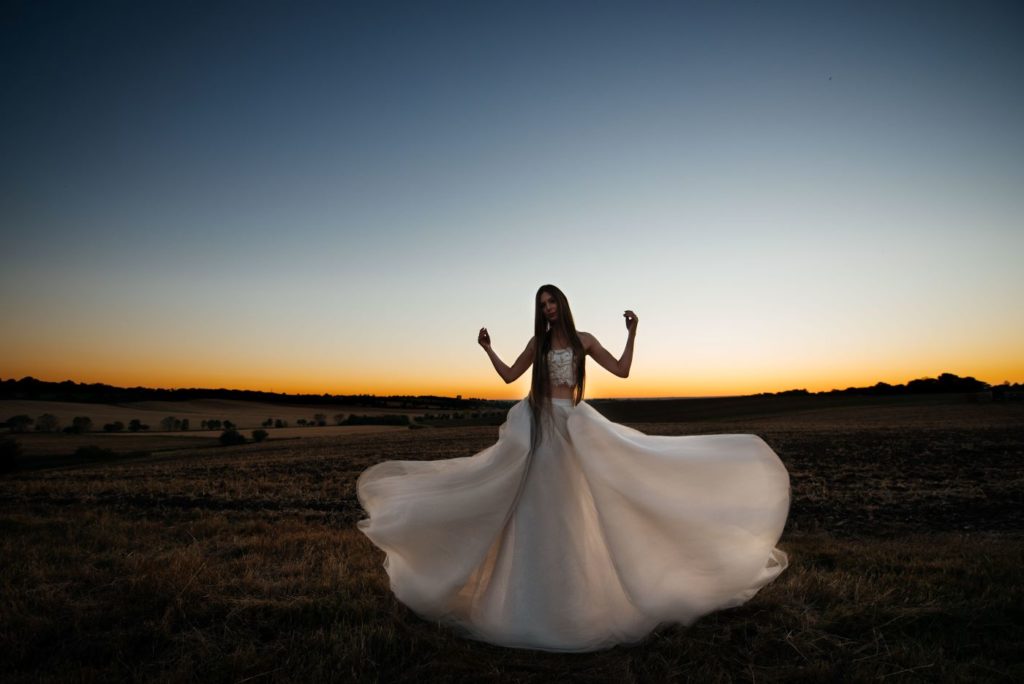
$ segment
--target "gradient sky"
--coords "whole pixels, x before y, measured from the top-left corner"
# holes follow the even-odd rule
[[[0,224],[0,376],[170,387],[228,387],[296,392],[426,393],[503,398],[525,397],[529,375],[506,387],[476,343],[477,329],[487,325],[497,351],[510,365],[532,334],[533,296],[539,284],[554,282],[568,295],[576,322],[618,356],[626,339],[622,310],[633,308],[640,318],[632,375],[624,381],[589,363],[587,396],[686,396],[843,387],[953,372],[995,382],[1024,380],[1024,6],[1017,2],[820,3],[433,2],[401,3],[22,2],[0,9]]]

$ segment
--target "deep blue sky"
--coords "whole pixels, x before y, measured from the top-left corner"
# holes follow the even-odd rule
[[[993,381],[1024,378],[1024,363],[1012,351],[1024,335],[1021,214],[1024,179],[1024,7],[1019,3],[394,3],[19,3],[7,5],[0,30],[0,231],[0,316],[11,325],[0,346],[0,375],[172,385],[217,384],[255,388],[486,393],[494,373],[475,343],[476,329],[486,324],[509,363],[529,337],[532,293],[544,281],[563,286],[579,321],[617,354],[622,345],[621,310],[633,307],[642,318],[634,389],[595,377],[593,388],[602,394],[682,394],[824,386],[960,370]]]

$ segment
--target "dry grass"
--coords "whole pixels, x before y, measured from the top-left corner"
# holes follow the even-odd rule
[[[468,455],[493,442],[496,428],[459,428],[321,438],[155,455],[146,459],[13,473],[0,481],[0,676],[6,681],[423,681],[891,681],[1020,681],[1024,676],[1018,645],[1024,640],[1024,592],[1018,579],[1024,558],[1024,529],[1020,516],[1024,478],[1024,429],[1016,424],[864,430],[840,420],[832,431],[803,424],[748,423],[777,449],[792,474],[793,509],[781,547],[791,555],[791,568],[744,607],[705,617],[690,628],[666,627],[640,645],[591,654],[561,655],[506,649],[460,639],[410,613],[389,594],[381,553],[353,528],[361,513],[354,499],[355,477],[371,463],[390,458],[439,458]],[[668,424],[639,426],[665,435],[692,427]],[[733,431],[707,422],[698,431]]]

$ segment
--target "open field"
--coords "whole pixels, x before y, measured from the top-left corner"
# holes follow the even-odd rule
[[[266,418],[283,419],[294,427],[299,419],[311,420],[317,412],[326,415],[328,423],[333,425],[335,414],[356,415],[385,415],[402,414],[413,416],[422,414],[424,410],[346,405],[326,405],[309,406],[286,404],[270,404],[259,402],[215,399],[201,399],[186,401],[150,401],[110,404],[23,400],[0,400],[0,422],[19,414],[28,415],[34,419],[45,413],[54,414],[60,421],[62,426],[70,425],[75,416],[89,416],[96,430],[100,430],[104,424],[119,421],[128,424],[130,420],[137,419],[150,426],[150,432],[159,430],[161,420],[169,416],[189,419],[192,430],[198,430],[203,420],[230,420],[240,429],[258,429]]]
[[[458,639],[409,613],[389,592],[380,554],[353,526],[362,514],[354,495],[355,478],[379,460],[466,457],[494,442],[497,427],[429,429],[312,437],[225,448],[183,449],[130,460],[16,472],[0,478],[0,647],[6,653],[0,671],[4,681],[144,679],[148,681],[345,681],[669,681],[1020,681],[1024,675],[1018,644],[1024,641],[1024,590],[1018,578],[1024,563],[1024,419],[1020,405],[972,404],[950,397],[942,401],[766,410],[658,416],[628,423],[653,435],[754,431],[775,448],[791,473],[793,504],[781,547],[790,554],[791,568],[744,607],[708,616],[689,628],[666,627],[641,645],[591,654],[560,655],[510,650]]]
[[[591,403],[612,421],[628,423],[677,423],[681,428],[706,422],[722,431],[747,425],[763,428],[787,428],[813,430],[899,428],[960,427],[971,428],[1024,424],[1024,402],[986,402],[976,394],[922,394],[895,396],[757,396],[714,398],[674,399],[598,400]]]
[[[191,430],[186,432],[128,432],[114,433],[94,432],[79,434],[47,433],[29,433],[4,435],[15,439],[19,442],[27,464],[31,464],[34,458],[44,456],[64,456],[72,454],[81,446],[95,445],[120,454],[145,452],[150,453],[220,447],[218,437],[222,430]],[[408,426],[369,425],[332,426],[320,427],[267,428],[268,441],[288,440],[372,434],[397,431],[408,431]],[[251,437],[251,429],[240,430],[247,438]]]
[[[379,425],[335,425],[333,418],[336,414],[355,415],[422,415],[422,411],[411,409],[383,408],[344,405],[311,407],[228,400],[206,399],[176,402],[137,402],[120,405],[26,400],[0,400],[0,421],[20,413],[35,418],[47,412],[56,416],[62,426],[70,425],[75,416],[87,416],[93,420],[93,431],[81,434],[72,434],[32,431],[12,434],[0,429],[0,436],[8,435],[18,440],[22,456],[22,466],[32,467],[73,462],[69,458],[78,448],[89,445],[109,450],[117,454],[143,454],[218,447],[221,430],[200,429],[203,420],[231,420],[246,437],[255,429],[266,429],[270,440],[332,437],[408,430],[403,426]],[[103,432],[102,425],[119,420],[126,425],[135,417],[150,427],[142,431]],[[159,422],[167,416],[189,419],[191,429],[184,431],[162,431]],[[328,426],[298,426],[298,419],[311,420],[318,412],[327,416]],[[267,417],[288,421],[289,427],[261,428]]]

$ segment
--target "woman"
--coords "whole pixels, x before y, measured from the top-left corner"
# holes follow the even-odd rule
[[[554,285],[543,285],[535,298],[535,334],[510,368],[494,353],[485,327],[477,337],[501,378],[510,384],[533,365],[531,394],[511,408],[496,443],[473,456],[435,461],[388,461],[367,469],[356,482],[359,499],[369,516],[357,525],[386,555],[385,564],[395,596],[422,617],[446,623],[468,637],[506,646],[552,651],[589,651],[639,641],[663,623],[689,624],[706,613],[742,604],[785,569],[788,557],[775,547],[789,511],[789,473],[764,441],[753,435],[650,436],[607,420],[583,400],[586,354],[611,373],[624,378],[629,374],[638,319],[631,310],[624,313],[628,336],[624,354],[617,360],[590,334],[577,331],[565,295]]]

